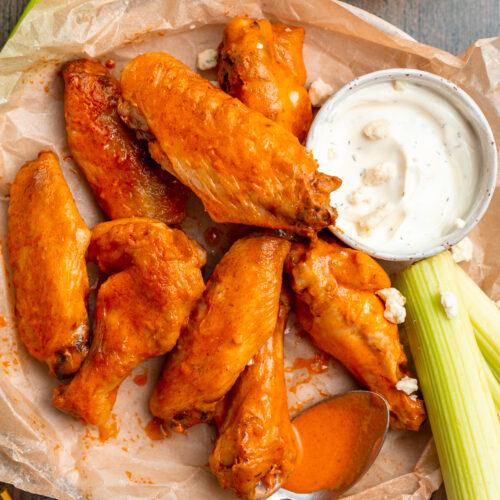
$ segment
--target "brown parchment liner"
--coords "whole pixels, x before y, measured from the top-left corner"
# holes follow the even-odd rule
[[[206,465],[215,433],[209,425],[197,425],[185,435],[175,435],[160,441],[152,441],[143,430],[150,419],[146,403],[162,361],[158,358],[143,364],[122,384],[113,413],[120,433],[103,444],[96,438],[97,432],[51,407],[51,393],[58,382],[48,376],[46,368],[30,357],[18,339],[13,317],[13,292],[7,264],[5,242],[9,186],[20,166],[48,145],[59,154],[63,171],[79,208],[89,227],[104,219],[85,181],[67,151],[63,114],[63,82],[58,74],[62,61],[83,56],[116,61],[115,76],[130,58],[147,51],[167,51],[193,68],[198,51],[218,46],[224,22],[238,13],[301,25],[307,30],[304,50],[309,82],[320,76],[335,88],[364,73],[391,67],[414,67],[436,73],[454,81],[474,98],[486,115],[500,145],[500,38],[480,40],[459,57],[400,37],[397,29],[365,13],[357,15],[330,0],[249,1],[173,0],[45,0],[30,12],[13,38],[6,45],[0,55],[0,234],[4,265],[0,274],[0,326],[0,479],[29,491],[62,499],[233,499],[234,493],[222,490]],[[426,500],[442,481],[429,427],[427,423],[419,433],[391,431],[379,457],[367,475],[346,494],[351,500],[382,499]],[[474,259],[464,267],[490,296],[500,300],[500,196],[496,194],[485,217],[471,235],[474,242]],[[309,378],[306,369],[287,373],[290,406],[292,413],[330,394],[358,387],[341,365],[331,360],[326,371]],[[204,229],[214,226],[203,212],[199,202],[193,198],[183,229],[206,246],[210,256],[207,274],[221,256],[221,249],[205,245]],[[296,357],[312,358],[317,350],[300,334],[300,327],[293,315],[289,320],[285,344],[288,367]],[[148,370],[148,384],[138,387],[131,378]],[[227,245],[230,228],[218,226],[224,233],[221,246]],[[204,76],[215,81],[215,72],[204,72]]]

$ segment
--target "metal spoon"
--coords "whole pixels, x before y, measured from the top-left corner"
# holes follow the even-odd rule
[[[337,395],[318,402],[318,403],[297,415],[294,420],[316,406],[330,400],[344,397],[348,394],[358,394],[360,398],[374,397],[379,399],[384,405],[380,405],[381,417],[385,419],[385,424],[383,430],[372,445],[370,450],[367,450],[365,462],[361,467],[357,475],[349,482],[344,484],[339,488],[335,490],[324,489],[313,493],[301,494],[288,491],[282,488],[270,497],[269,500],[332,500],[338,497],[354,485],[369,469],[377,457],[386,437],[389,425],[389,409],[386,400],[379,394],[369,391],[352,391]],[[359,444],[363,447],[363,443]],[[365,442],[364,446],[368,446]]]

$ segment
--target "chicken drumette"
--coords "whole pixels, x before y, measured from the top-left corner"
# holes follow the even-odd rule
[[[16,317],[21,338],[30,353],[40,361],[47,363],[51,374],[63,378],[70,376],[78,370],[88,352],[89,320],[86,306],[89,290],[85,256],[90,239],[90,232],[78,211],[71,193],[60,168],[57,155],[49,150],[42,150],[36,160],[26,163],[19,171],[11,188],[8,215],[8,232],[7,241],[16,293]]]
[[[206,291],[195,306],[174,350],[168,355],[161,375],[150,399],[150,409],[154,416],[164,419],[169,426],[179,432],[197,423],[211,420],[217,404],[231,388],[249,361],[271,336],[276,327],[282,278],[283,263],[290,247],[290,242],[270,234],[248,236],[234,243],[215,268],[207,284]]]
[[[210,467],[223,488],[233,488],[240,497],[251,500],[268,497],[281,486],[294,469],[297,456],[297,445],[288,412],[287,393],[284,371],[283,335],[289,308],[289,300],[285,293],[282,293],[277,324],[273,334],[243,371],[231,392],[227,394],[220,406],[220,414],[216,415],[219,435],[209,460]]]
[[[309,245],[294,242],[286,263],[286,269],[297,297],[297,317],[318,347],[341,361],[356,378],[370,389],[381,394],[389,402],[392,427],[417,430],[425,418],[424,402],[396,388],[396,384],[408,373],[404,367],[407,359],[400,343],[397,326],[384,318],[384,304],[374,292],[390,287],[390,279],[383,269],[370,257],[362,252],[343,247],[336,243],[319,239]]]
[[[69,384],[60,386],[54,390],[53,402],[56,407],[82,419],[89,423],[104,427],[109,418],[120,384],[138,364],[150,357],[162,355],[172,349],[194,302],[200,297],[205,288],[200,269],[205,263],[206,255],[203,249],[181,231],[173,229],[158,221],[142,218],[112,220],[98,225],[93,229],[88,258],[99,265],[100,270],[111,275],[100,287],[93,318],[94,328],[92,344],[88,357],[80,370]]]
[[[235,17],[225,25],[223,40],[218,49],[218,78],[221,89],[240,100],[250,108],[257,111],[291,131],[301,142],[305,137],[312,119],[312,110],[309,95],[304,87],[307,76],[302,54],[304,35],[304,28],[289,26],[278,22],[270,23],[266,20],[257,20],[246,17]]]

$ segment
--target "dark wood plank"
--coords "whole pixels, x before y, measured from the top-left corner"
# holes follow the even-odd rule
[[[8,38],[12,30],[16,24],[29,0],[0,0],[0,48],[2,47]]]
[[[438,47],[456,54],[463,51],[472,43],[478,39],[496,36],[500,36],[500,2],[496,0],[437,0],[346,0],[347,2],[373,13],[399,27],[421,42]],[[0,47],[4,44],[29,0],[0,0]]]
[[[472,43],[481,38],[500,36],[500,1],[496,0],[397,0],[343,0],[375,14],[402,29],[416,39],[422,42],[445,50],[452,53],[457,54],[467,49]]]

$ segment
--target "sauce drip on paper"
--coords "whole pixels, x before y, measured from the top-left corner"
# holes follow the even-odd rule
[[[291,366],[285,368],[285,372],[292,372],[301,369],[306,369],[307,373],[306,377],[295,381],[294,385],[289,388],[290,392],[296,393],[299,386],[300,386],[311,381],[314,375],[326,372],[329,364],[330,356],[321,352],[317,352],[313,358],[296,358]]]
[[[147,383],[148,373],[146,369],[143,373],[136,375],[133,379],[133,381],[136,385],[141,386],[145,385]]]
[[[149,438],[154,441],[161,440],[169,436],[169,433],[164,430],[161,419],[155,418],[149,422],[145,427],[145,431]]]
[[[300,369],[305,368],[311,376],[315,374],[325,373],[328,369],[328,365],[330,360],[330,356],[321,352],[317,352],[313,358],[296,358],[291,366],[285,368],[285,372],[291,372]]]
[[[383,436],[387,427],[388,419],[386,406],[380,398],[369,393],[356,392],[322,402],[301,414],[294,420],[293,424],[298,436],[300,453],[295,470],[282,487],[296,493],[310,493],[324,489],[337,490],[354,482],[371,457],[374,447]]]

